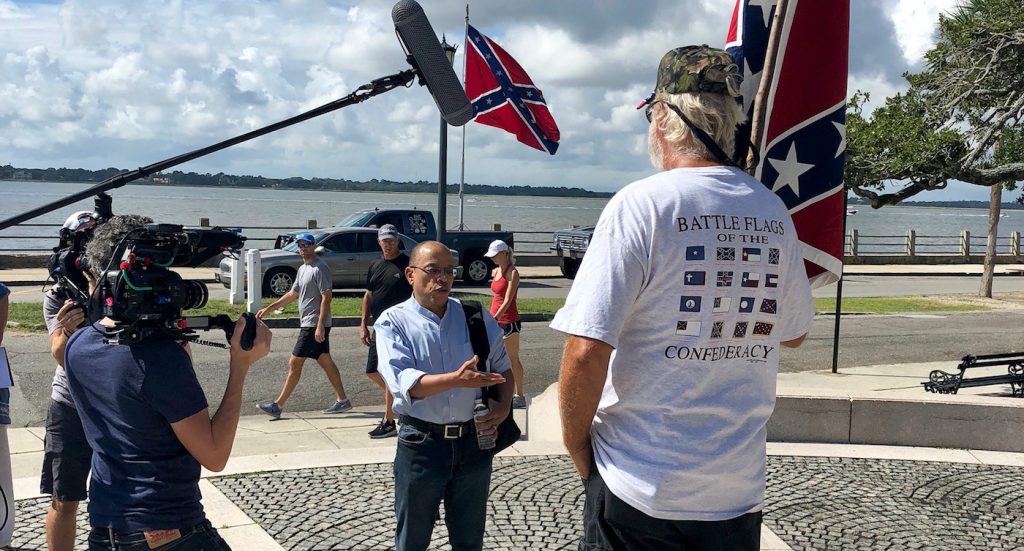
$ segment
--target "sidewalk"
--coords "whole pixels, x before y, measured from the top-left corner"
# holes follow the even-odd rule
[[[1019,548],[1024,529],[1017,521],[1024,512],[1024,487],[1018,482],[1024,466],[1024,454],[967,449],[770,442],[762,549],[973,549],[982,541],[990,548]],[[381,417],[378,408],[358,408],[343,415],[324,415],[317,412],[288,413],[277,422],[259,414],[242,417],[231,458],[223,473],[204,472],[201,484],[207,515],[234,549],[276,550],[281,549],[389,549],[395,531],[391,464],[397,439],[371,440],[365,435]],[[531,419],[517,409],[517,420],[530,439],[521,441],[497,457],[492,479],[485,549],[573,549],[579,534],[582,487],[559,441],[545,440],[537,418],[550,403],[550,392],[531,398]],[[802,392],[816,396],[875,395],[892,400],[987,401],[994,405],[1024,410],[1024,400],[979,396],[934,397],[919,390],[920,374],[936,366],[929,364],[856,368],[836,376],[825,372],[780,375],[780,396]],[[42,525],[48,500],[38,494],[43,428],[10,429],[9,434],[18,510],[14,544],[16,549],[45,549]],[[431,548],[445,549],[446,529],[439,522]],[[79,546],[84,550],[85,513],[79,516]],[[985,394],[1000,393],[999,387],[990,387]]]

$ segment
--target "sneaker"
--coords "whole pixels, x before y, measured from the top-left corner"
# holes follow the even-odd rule
[[[275,402],[268,403],[258,404],[259,409],[270,416],[275,419],[280,419],[283,409]]]
[[[514,395],[512,399],[512,409],[526,409],[526,403],[525,396],[521,395]]]
[[[322,411],[322,413],[327,414],[331,414],[342,413],[352,409],[352,405],[349,399],[342,400],[337,400],[334,404],[327,408]]]
[[[369,432],[370,438],[375,439],[385,438],[395,436],[397,435],[397,428],[394,420],[388,421],[383,418],[376,428]]]

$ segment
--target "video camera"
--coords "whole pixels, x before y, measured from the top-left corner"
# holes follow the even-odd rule
[[[206,305],[210,293],[203,282],[182,279],[171,267],[196,267],[225,251],[242,248],[245,237],[237,233],[219,228],[185,228],[179,225],[163,224],[150,224],[129,232],[116,247],[104,270],[96,292],[92,297],[88,307],[89,317],[94,321],[106,316],[116,322],[110,336],[105,340],[110,344],[129,344],[139,342],[155,334],[161,334],[170,338],[218,346],[222,345],[198,340],[195,330],[224,329],[228,340],[232,337],[234,323],[227,315],[182,317],[183,310],[197,309]],[[256,327],[250,319],[245,330]]]
[[[53,248],[53,252],[48,261],[47,266],[50,278],[54,283],[52,289],[60,297],[72,301],[77,307],[86,308],[89,298],[88,291],[89,287],[85,274],[84,258],[85,246],[91,237],[95,227],[112,218],[112,199],[107,193],[101,193],[96,196],[94,203],[95,212],[90,215],[92,222],[85,230],[65,227],[60,230],[58,246]]]

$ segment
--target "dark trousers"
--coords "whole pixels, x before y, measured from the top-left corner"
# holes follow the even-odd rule
[[[578,547],[579,551],[636,551],[659,550],[696,551],[758,551],[760,542],[761,512],[748,513],[726,521],[687,521],[658,519],[645,514],[619,499],[608,489],[595,466],[591,471],[590,478],[585,481],[585,501],[583,518],[584,534]]]
[[[181,530],[182,537],[155,548],[161,551],[232,551],[207,520],[191,528]],[[105,528],[93,528],[88,539],[88,551],[148,551],[152,549],[147,542],[143,531],[126,532],[122,531],[112,531]]]
[[[440,502],[445,504],[445,522],[448,529],[452,551],[475,551],[482,550],[492,462],[491,454],[478,448],[474,431],[469,431],[461,438],[449,440],[438,434],[423,431],[406,423],[401,425],[394,465],[397,528],[395,542],[396,551],[419,551],[428,549]]]

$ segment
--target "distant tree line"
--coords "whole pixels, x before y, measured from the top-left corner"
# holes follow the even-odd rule
[[[962,208],[988,209],[990,205],[989,201],[969,200],[948,200],[946,201],[903,201],[897,206],[914,207]],[[858,205],[871,206],[871,200],[864,198],[851,198],[847,201],[850,206]],[[1024,210],[1024,204],[1017,202],[1012,203],[1002,203],[1002,209],[1013,210]]]
[[[266,178],[261,176],[200,173],[175,171],[155,174],[148,179],[131,182],[135,185],[191,186],[297,189],[332,191],[423,192],[428,193],[437,192],[437,183],[428,181],[406,182],[373,179],[369,181],[356,181],[345,179],[292,177],[284,179]],[[82,169],[62,168],[37,169],[33,168],[17,168],[10,165],[0,165],[0,180],[22,180],[82,183],[98,182],[125,171],[117,168],[109,168],[95,171]],[[504,186],[465,184],[466,194],[479,195],[497,195],[608,198],[614,194],[590,191],[579,188],[520,185]],[[458,193],[458,185],[448,184],[447,189],[449,193]]]

